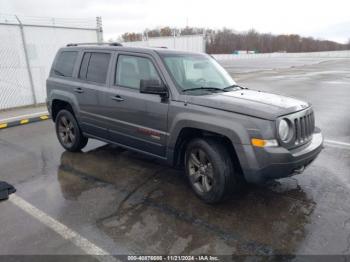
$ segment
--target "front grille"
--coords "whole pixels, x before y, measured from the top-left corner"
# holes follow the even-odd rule
[[[315,125],[315,123],[314,114],[312,110],[310,111],[306,111],[304,115],[296,117],[293,122],[294,126],[294,143],[295,145],[299,145],[304,143],[310,140],[314,131]]]
[[[301,111],[300,111],[281,117],[282,118],[288,120],[293,131],[293,136],[286,142],[279,140],[280,144],[286,148],[291,149],[298,147],[307,143],[311,140],[314,132],[315,126],[315,121],[313,109],[310,107],[306,109]]]

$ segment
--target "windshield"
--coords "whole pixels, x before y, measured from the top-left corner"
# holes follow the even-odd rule
[[[191,90],[195,91],[200,90],[224,90],[224,88],[235,85],[235,81],[231,77],[224,68],[219,65],[214,59],[207,55],[177,54],[166,54],[162,56],[165,64],[177,85],[182,91]]]

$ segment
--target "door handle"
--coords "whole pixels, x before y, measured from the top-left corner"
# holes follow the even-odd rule
[[[75,87],[74,92],[78,93],[82,93],[85,91],[81,88],[76,88]]]
[[[113,96],[111,96],[111,99],[118,102],[124,101],[124,100],[121,96],[117,95]]]

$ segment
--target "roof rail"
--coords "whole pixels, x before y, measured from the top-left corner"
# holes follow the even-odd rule
[[[89,43],[70,43],[65,46],[69,47],[83,45],[102,45],[117,46],[121,46],[123,45],[117,42],[97,42],[95,43],[91,42]]]

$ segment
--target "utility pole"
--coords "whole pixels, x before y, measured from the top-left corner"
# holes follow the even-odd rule
[[[98,43],[102,43],[103,41],[103,35],[102,20],[101,16],[97,16],[99,17],[96,17],[96,25],[97,41]]]
[[[148,35],[148,29],[146,29],[145,32],[145,39],[147,42],[149,38]]]

